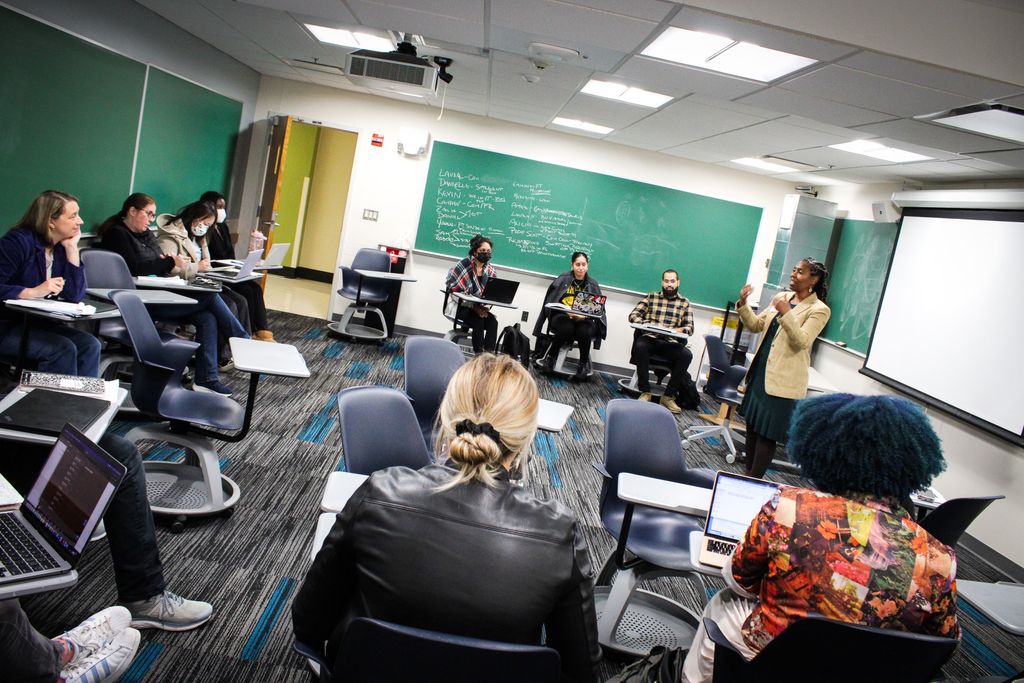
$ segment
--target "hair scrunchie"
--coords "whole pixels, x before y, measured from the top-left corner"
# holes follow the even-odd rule
[[[478,424],[469,419],[465,419],[455,424],[455,431],[456,435],[461,435],[467,433],[475,435],[483,434],[491,438],[496,444],[501,445],[500,434],[490,423],[486,422]]]

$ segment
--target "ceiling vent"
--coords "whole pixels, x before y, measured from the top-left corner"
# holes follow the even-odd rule
[[[416,56],[415,48],[410,43],[400,43],[396,51],[387,53],[368,50],[358,50],[347,55],[345,65],[345,73],[354,84],[368,88],[418,96],[429,96],[435,94],[438,75],[437,69],[427,59]]]

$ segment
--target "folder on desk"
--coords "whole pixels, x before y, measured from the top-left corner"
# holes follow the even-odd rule
[[[65,424],[70,424],[84,433],[100,415],[110,407],[110,401],[89,397],[41,389],[35,389],[0,413],[0,428],[10,429],[51,436],[56,436],[60,434]]]

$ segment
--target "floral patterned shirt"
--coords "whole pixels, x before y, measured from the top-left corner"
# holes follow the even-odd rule
[[[759,512],[734,552],[731,569],[738,586],[756,596],[759,601],[742,627],[744,642],[757,652],[792,622],[811,613],[846,622],[954,638],[959,637],[956,609],[956,561],[954,551],[927,533],[896,502],[853,493],[845,497],[784,485]]]

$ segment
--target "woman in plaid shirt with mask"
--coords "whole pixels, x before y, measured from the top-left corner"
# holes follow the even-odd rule
[[[469,255],[458,262],[449,271],[446,278],[446,289],[453,293],[463,293],[482,299],[489,278],[496,277],[496,272],[489,263],[493,249],[493,244],[490,238],[477,234],[471,239]],[[497,320],[485,306],[477,304],[460,305],[453,297],[448,304],[457,307],[454,312],[456,320],[471,329],[473,349],[476,353],[495,350],[497,338]]]

